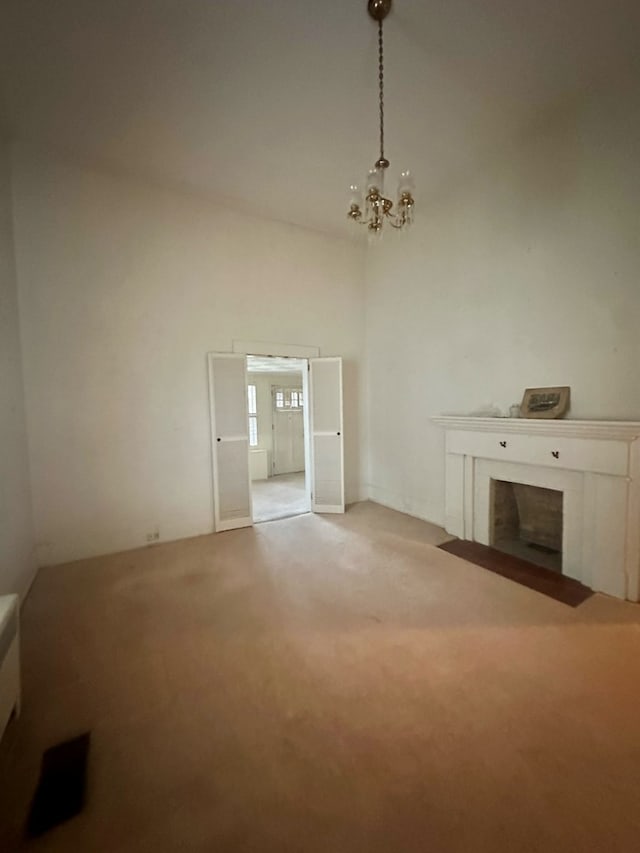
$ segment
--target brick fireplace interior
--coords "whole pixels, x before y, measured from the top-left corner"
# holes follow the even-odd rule
[[[492,495],[491,504],[493,512],[492,529],[492,547],[521,558],[540,566],[561,573],[562,567],[563,493],[556,490],[492,479],[491,484]]]

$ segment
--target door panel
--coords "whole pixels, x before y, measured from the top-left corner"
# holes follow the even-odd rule
[[[252,517],[249,466],[249,446],[247,400],[246,359],[244,355],[209,353],[209,373],[212,437],[213,479],[215,532],[252,525]]]
[[[312,416],[315,431],[320,433],[325,432],[342,432],[342,390],[341,359],[310,359],[312,386]]]
[[[343,439],[342,372],[342,359],[338,357],[330,358],[310,359],[310,396],[312,476],[312,508],[314,512],[339,513],[344,512],[344,462]]]
[[[326,435],[316,435],[314,439],[315,479],[313,494],[316,507],[341,506],[343,511],[341,451],[341,437],[332,434]],[[317,508],[316,511],[325,511]]]
[[[238,519],[246,519],[250,514],[247,509],[250,501],[250,491],[249,484],[245,477],[245,468],[247,464],[247,442],[239,441],[225,441],[218,443],[217,453],[218,463],[218,481],[225,486],[219,490],[218,501],[219,518],[221,522],[228,522]]]
[[[245,360],[243,356],[233,358],[221,358],[217,356],[215,360],[215,397],[217,402],[215,414],[218,435],[233,436],[240,436],[247,433],[248,427],[247,393],[245,375]],[[245,382],[245,387],[240,386],[240,382]]]
[[[273,475],[304,471],[304,440],[303,417],[302,409],[293,410],[285,409],[276,409],[274,400],[273,413]]]
[[[291,439],[292,467],[294,472],[301,472],[305,470],[304,432],[303,410],[292,412],[292,434]]]

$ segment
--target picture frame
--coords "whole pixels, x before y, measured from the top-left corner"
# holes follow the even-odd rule
[[[520,416],[524,418],[538,418],[555,419],[564,417],[570,408],[570,386],[559,386],[557,387],[527,388],[524,393],[520,409]]]

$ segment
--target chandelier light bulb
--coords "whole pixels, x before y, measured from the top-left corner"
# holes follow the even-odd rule
[[[362,205],[362,192],[357,184],[352,184],[350,187],[351,205],[355,205],[359,207]]]
[[[398,187],[398,191],[401,195],[404,192],[412,192],[415,188],[415,182],[412,173],[408,170],[404,170],[406,171],[401,172]]]
[[[367,191],[374,189],[381,193],[384,188],[384,173],[382,169],[373,168],[367,173],[366,187]]]

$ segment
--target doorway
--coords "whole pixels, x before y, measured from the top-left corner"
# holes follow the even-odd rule
[[[271,443],[271,449],[260,446],[260,436],[265,437],[264,425],[270,422],[273,430],[271,380],[267,384],[268,416],[260,420],[259,375],[272,372],[285,373],[285,382],[274,385],[276,404],[278,391],[290,383],[289,409],[302,409],[304,456],[304,471],[292,474],[303,474],[305,499],[303,507],[298,506],[292,512],[343,513],[345,509],[342,360],[340,356],[304,357],[304,353],[283,356],[261,355],[259,348],[256,354],[212,352],[207,355],[211,428],[212,491],[214,530],[220,532],[251,526],[258,518],[254,517],[252,482],[273,479],[273,439],[267,428],[266,441]],[[291,373],[301,376],[302,397],[291,396],[292,390],[300,394],[298,379],[293,382]],[[280,509],[271,513],[271,520],[283,516]],[[248,373],[249,359],[260,358],[251,362],[252,372]]]
[[[274,520],[307,513],[312,510],[308,475],[309,435],[307,411],[308,363],[306,359],[248,355],[247,360],[247,397],[249,424],[250,464],[252,515],[254,523]]]

